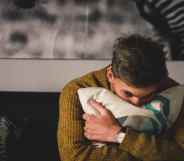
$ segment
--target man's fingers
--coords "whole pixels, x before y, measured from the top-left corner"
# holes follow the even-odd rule
[[[92,140],[96,140],[98,137],[98,135],[86,132],[84,132],[84,135],[87,139]]]
[[[95,116],[91,114],[84,113],[82,117],[83,117],[84,120],[89,121],[93,121],[94,120],[96,116]]]
[[[94,129],[89,127],[90,126],[85,126],[84,129],[84,131],[90,133],[94,133]]]
[[[92,99],[91,98],[88,102],[88,104],[94,108],[100,115],[105,115],[107,112],[106,108],[100,103]]]
[[[82,116],[84,120],[88,120],[89,118],[88,114],[86,113],[84,113],[83,116]]]
[[[100,140],[100,143],[102,141],[103,143],[103,137],[101,135],[94,133],[92,133],[84,132],[84,136],[88,139],[92,141],[95,141]]]
[[[99,130],[97,130],[94,128],[90,126],[85,126],[84,128],[84,132],[86,132],[92,134],[99,134],[97,135],[102,134],[103,134],[103,132]]]

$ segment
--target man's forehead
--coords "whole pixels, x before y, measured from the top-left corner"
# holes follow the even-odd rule
[[[127,86],[127,87],[123,89],[133,94],[134,96],[139,97],[146,97],[156,92],[157,90],[157,88],[152,86],[143,88],[140,88]]]
[[[134,96],[141,97],[145,97],[156,92],[157,90],[157,85],[148,86],[144,87],[136,87],[128,84],[122,81],[121,80],[122,84],[121,82],[122,89],[127,91],[128,92],[132,93]]]

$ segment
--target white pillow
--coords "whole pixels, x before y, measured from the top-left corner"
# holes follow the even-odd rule
[[[97,112],[87,103],[89,99],[93,99],[97,101],[102,103],[106,108],[110,110],[115,117],[119,121],[121,125],[126,127],[130,127],[136,130],[144,132],[159,133],[164,129],[170,127],[177,118],[182,106],[184,93],[184,86],[175,86],[164,91],[157,95],[150,103],[146,104],[141,108],[133,105],[123,100],[113,93],[105,88],[97,87],[80,88],[78,91],[79,98],[83,109],[85,113],[94,114],[95,116]]]

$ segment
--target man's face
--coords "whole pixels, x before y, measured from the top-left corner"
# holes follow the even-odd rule
[[[111,86],[111,88],[114,92],[117,95],[122,99],[134,105],[139,106],[140,106],[150,101],[151,101],[155,94],[158,88],[158,85],[154,85],[141,88],[138,88],[134,86],[132,86],[128,84],[120,79],[113,76],[111,71],[109,71],[107,70],[107,76],[108,79]],[[111,72],[111,73],[108,73],[109,72]]]

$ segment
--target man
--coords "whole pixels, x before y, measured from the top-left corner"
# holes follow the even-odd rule
[[[104,87],[112,91],[121,98],[135,105],[139,106],[150,101],[154,96],[154,94],[170,87],[178,85],[175,81],[168,77],[168,72],[166,67],[165,56],[161,46],[149,39],[138,35],[129,35],[131,36],[118,38],[114,44],[113,53],[112,64],[101,70],[92,72],[72,81],[65,86],[60,97],[60,110],[58,132],[58,140],[59,150],[62,161],[112,161],[155,160],[184,160],[184,127],[183,123],[184,119],[184,110],[183,108],[174,126],[167,131],[159,135],[153,135],[145,133],[140,133],[130,128],[122,128],[112,114],[101,104],[92,100],[88,103],[99,112],[99,116],[90,115],[83,112],[78,98],[77,91],[80,88],[92,86]],[[92,142],[107,142],[107,144],[100,148],[95,147]]]

